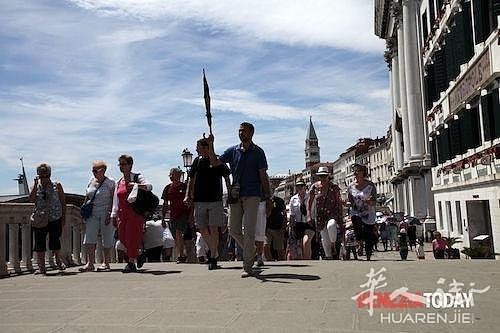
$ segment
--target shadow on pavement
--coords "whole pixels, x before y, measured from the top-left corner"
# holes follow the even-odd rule
[[[239,266],[225,267],[222,266],[217,269],[228,270],[243,270],[243,267],[241,266]]]
[[[137,273],[142,274],[162,275],[173,274],[177,274],[183,272],[178,270],[174,271],[167,271],[153,270],[149,270],[145,269],[147,270],[138,270]]]
[[[266,262],[264,266],[277,267],[310,267],[310,265],[304,264],[270,264]]]
[[[78,272],[69,272],[65,271],[61,272],[55,270],[53,271],[48,271],[45,275],[45,276],[50,277],[69,276],[73,276],[78,274]]]
[[[322,278],[320,276],[314,275],[301,274],[283,273],[277,273],[273,274],[258,274],[254,276],[255,278],[260,280],[263,282],[286,283],[293,283],[290,281],[280,281],[279,279],[297,280],[306,281],[314,281],[319,280]]]

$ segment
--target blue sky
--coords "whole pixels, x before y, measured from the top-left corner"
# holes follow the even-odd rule
[[[270,175],[301,170],[304,166],[304,141],[308,120],[311,115],[319,138],[322,161],[333,161],[360,136],[384,136],[390,120],[388,71],[383,60],[384,43],[373,34],[373,1],[361,0],[276,1],[272,0],[220,1],[104,0],[31,1],[17,0],[0,2],[0,116],[2,127],[0,134],[0,194],[17,194],[17,184],[13,181],[19,170],[19,155],[23,155],[30,183],[37,164],[47,162],[53,166],[53,178],[61,181],[67,192],[81,193],[90,176],[90,165],[93,160],[102,159],[108,162],[108,175],[118,179],[117,157],[125,152],[135,157],[134,169],[143,173],[153,184],[157,193],[168,183],[168,169],[182,164],[181,153],[185,147],[194,152],[195,141],[207,130],[203,101],[202,68],[206,69],[211,91],[216,150],[220,151],[237,142],[238,123],[250,120],[256,127],[254,141],[266,151]]]

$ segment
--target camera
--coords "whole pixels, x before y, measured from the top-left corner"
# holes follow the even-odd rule
[[[230,204],[234,204],[239,200],[240,188],[239,183],[238,185],[237,183],[230,186],[229,185],[228,194],[228,203]]]

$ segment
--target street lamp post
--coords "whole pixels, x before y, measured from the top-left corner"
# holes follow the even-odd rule
[[[189,180],[189,170],[192,165],[192,161],[193,155],[186,147],[182,152],[181,157],[182,155],[183,163],[183,164],[186,169],[187,174],[187,178],[185,179]]]

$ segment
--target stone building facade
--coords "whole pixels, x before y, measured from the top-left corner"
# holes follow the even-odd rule
[[[428,178],[426,168],[429,163],[432,185],[430,194],[436,219],[436,228],[446,236],[463,237],[463,242],[458,247],[470,247],[482,244],[497,252],[500,247],[500,109],[499,94],[500,54],[498,20],[500,13],[500,0],[446,0],[392,1],[376,0],[375,4],[376,34],[387,40],[386,58],[390,67],[393,102],[393,135],[402,137],[403,146],[395,145],[395,165],[400,166],[412,165],[413,147],[412,125],[417,117],[411,115],[412,109],[409,105],[420,106],[415,101],[419,99],[424,122],[418,133],[418,144],[422,131],[425,138],[423,166],[420,171],[426,184]],[[403,196],[410,197],[413,193],[403,186]],[[406,142],[410,142],[410,154],[407,154]]]
[[[420,1],[410,0],[397,1],[389,0],[375,0],[375,34],[386,41],[387,49],[385,53],[385,57],[388,64],[392,99],[392,133],[394,165],[394,174],[391,179],[394,195],[394,210],[422,219],[426,225],[426,229],[435,229],[434,201],[431,192],[432,181],[431,168],[431,161],[424,117],[424,103],[422,95],[423,75],[419,37]]]

